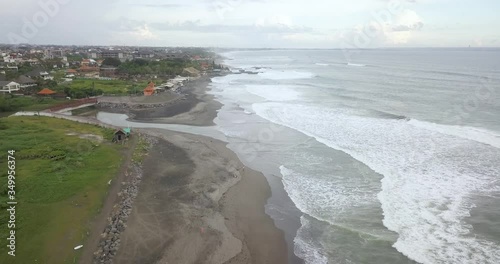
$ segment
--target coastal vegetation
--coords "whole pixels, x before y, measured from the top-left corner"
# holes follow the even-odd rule
[[[142,59],[136,59],[124,62],[119,65],[118,68],[119,73],[131,75],[141,75],[150,74],[167,75],[171,76],[180,75],[185,68],[193,67],[199,69],[200,66],[198,62],[192,61],[181,60],[181,59],[168,60],[150,61]]]
[[[9,117],[0,119],[0,157],[3,161],[7,160],[7,152],[15,149],[16,171],[16,199],[18,203],[16,213],[16,252],[15,263],[75,263],[81,251],[73,250],[75,246],[83,244],[93,218],[100,209],[108,188],[108,181],[114,177],[121,163],[123,145],[110,144],[113,131],[95,126],[59,119],[34,116],[36,117]],[[7,170],[1,170],[0,221],[5,224],[8,218],[6,209],[7,195]],[[0,251],[0,263],[14,263],[6,251],[5,244]],[[7,241],[7,225],[0,225],[1,241]]]
[[[47,98],[24,96],[20,96],[7,95],[3,96],[0,96],[0,113],[12,113],[18,111],[40,111],[61,104],[69,103],[67,99],[59,99]]]
[[[134,94],[142,91],[147,85],[149,81],[137,81],[115,80],[107,80],[85,79],[74,79],[71,83],[58,86],[55,90],[62,93],[65,93],[68,97],[76,99],[89,97],[103,95],[123,95]]]

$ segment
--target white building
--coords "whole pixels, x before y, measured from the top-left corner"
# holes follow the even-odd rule
[[[7,93],[15,92],[20,90],[20,84],[15,82],[5,81],[0,81],[0,92]]]

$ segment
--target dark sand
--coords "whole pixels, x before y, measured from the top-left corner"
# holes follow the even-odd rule
[[[196,80],[191,81],[181,88],[182,94],[171,94],[168,91],[160,96],[141,97],[135,98],[123,97],[111,98],[117,103],[126,103],[131,105],[130,109],[112,108],[101,108],[102,111],[127,114],[130,121],[149,123],[174,124],[181,124],[197,126],[210,126],[214,125],[213,121],[217,114],[217,110],[221,107],[220,103],[214,100],[212,95],[206,94],[206,90],[211,81],[207,75]],[[142,104],[158,104],[158,98],[163,98],[165,106],[151,108],[139,109],[132,107],[139,102]],[[128,101],[134,100],[133,103]]]
[[[143,179],[125,231],[121,236],[121,245],[114,263],[278,263],[287,263],[287,251],[283,232],[275,227],[273,221],[264,211],[265,204],[270,195],[270,189],[263,175],[243,166],[233,152],[226,148],[225,143],[205,137],[156,129],[146,131],[163,139],[154,147],[145,161],[143,169]]]
[[[263,174],[244,167],[235,154],[226,147],[226,143],[206,137],[158,129],[141,129],[140,132],[160,138],[144,161],[142,181],[124,232],[120,236],[121,244],[113,263],[229,263],[268,263],[273,264],[288,263],[288,253],[283,231],[277,228],[270,216],[265,213],[265,206],[271,194],[270,188]],[[209,82],[209,78],[202,78],[183,87],[184,100],[175,98],[163,107],[142,110],[122,109],[113,109],[112,112],[131,114],[134,121],[204,126],[213,125],[213,121],[221,104],[213,100],[213,96],[205,94]]]

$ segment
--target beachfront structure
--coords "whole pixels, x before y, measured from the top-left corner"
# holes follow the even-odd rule
[[[121,142],[121,141],[126,139],[127,135],[126,132],[121,129],[114,131],[114,136],[112,142],[117,142],[115,143]]]
[[[112,142],[118,143],[121,142],[129,137],[131,133],[131,129],[129,128],[125,128],[123,129],[119,129],[114,132],[114,136]]]
[[[155,84],[152,82],[150,82],[146,88],[144,90],[144,95],[146,96],[150,96],[154,94],[155,92]]]
[[[20,89],[20,84],[15,82],[7,81],[0,81],[0,92],[6,93],[10,93],[21,90]]]

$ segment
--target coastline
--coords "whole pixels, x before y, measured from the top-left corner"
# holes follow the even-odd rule
[[[215,125],[213,121],[217,115],[217,111],[221,108],[222,104],[214,100],[214,96],[206,93],[206,91],[211,81],[211,76],[203,76],[198,79],[189,82],[181,88],[182,93],[169,96],[168,101],[159,106],[155,107],[133,108],[134,109],[120,107],[116,108],[109,107],[109,104],[99,109],[106,112],[126,114],[129,116],[129,121],[145,123],[174,124],[178,124],[196,126],[211,126]],[[122,100],[116,99],[118,105],[127,100]],[[143,104],[148,105],[147,99],[143,99]],[[137,105],[136,103],[129,104],[129,106]],[[149,103],[154,106],[159,103]]]
[[[120,237],[121,242],[115,258],[118,263],[288,263],[289,254],[283,231],[277,228],[273,220],[265,211],[266,204],[271,195],[271,189],[264,175],[244,166],[234,152],[227,147],[227,143],[203,136],[188,134],[161,129],[136,129],[137,132],[154,136],[159,139],[144,161],[143,168],[144,175],[126,227]],[[147,123],[180,124],[196,126],[211,126],[222,104],[214,100],[213,96],[205,93],[210,82],[210,77],[187,84],[182,91],[185,99],[172,102],[165,106],[138,110],[114,109],[110,112],[126,113],[132,116],[131,121]]]
[[[150,129],[146,132],[160,139],[144,162],[144,176],[126,228],[121,237],[121,245],[116,257],[117,263],[287,263],[287,250],[282,231],[276,228],[272,220],[264,211],[264,206],[271,193],[263,174],[244,167],[233,152],[225,147],[225,143],[206,137],[158,129]]]

